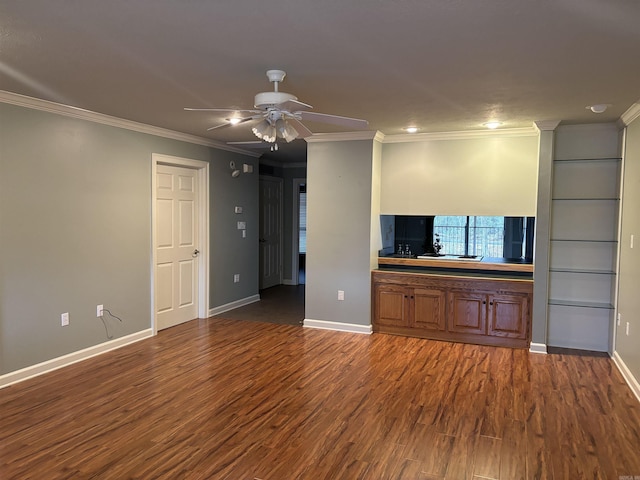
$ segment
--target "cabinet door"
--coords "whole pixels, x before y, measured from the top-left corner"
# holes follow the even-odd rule
[[[522,339],[527,338],[529,313],[529,299],[527,295],[507,294],[495,295],[489,297],[490,306],[489,334],[493,336]]]
[[[409,289],[400,286],[379,284],[375,288],[375,324],[380,326],[409,327]]]
[[[449,294],[449,305],[448,328],[450,332],[473,334],[486,335],[486,325],[487,295],[463,291],[451,291]]]
[[[415,288],[412,293],[413,299],[413,310],[412,327],[428,330],[446,331],[445,318],[445,293],[439,290]]]

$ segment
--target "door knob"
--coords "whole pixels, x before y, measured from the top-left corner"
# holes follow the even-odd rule
[[[199,251],[198,249],[195,249],[192,254],[192,258],[193,256],[194,258],[198,256],[200,252]]]

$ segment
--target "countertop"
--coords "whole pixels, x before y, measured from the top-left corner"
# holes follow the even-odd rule
[[[487,271],[516,272],[525,273],[533,273],[534,269],[534,265],[529,261],[519,258],[514,259],[490,257],[484,257],[479,260],[475,259],[471,260],[454,257],[430,257],[426,258],[406,257],[401,257],[395,255],[383,256],[379,257],[378,262],[379,266],[394,266],[415,267],[460,270]]]

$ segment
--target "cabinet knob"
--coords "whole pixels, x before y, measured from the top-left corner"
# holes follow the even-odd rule
[[[490,305],[493,305],[493,301],[492,302],[491,300]]]
[[[486,301],[482,301],[482,304],[485,305],[486,305]]]

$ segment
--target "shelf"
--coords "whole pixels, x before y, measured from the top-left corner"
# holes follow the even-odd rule
[[[561,268],[556,268],[552,267],[548,270],[551,272],[559,272],[577,274],[588,274],[609,275],[615,275],[616,273],[610,270],[586,269]]]
[[[588,243],[595,243],[610,244],[614,244],[618,243],[617,240],[586,239],[564,238],[553,238],[549,241],[554,242],[565,242]]]
[[[552,198],[552,201],[604,201],[618,202],[620,199],[616,197],[612,198],[597,197],[593,197],[585,198],[587,197],[583,198]]]
[[[557,299],[551,299],[551,297],[548,301],[548,305],[560,306],[569,307],[592,308],[601,309],[606,309],[610,310],[614,308],[613,304],[608,303],[594,302],[590,302],[576,301]]]
[[[586,159],[582,158],[578,159],[554,159],[554,162],[562,163],[567,162],[618,162],[622,160],[621,158],[617,157],[608,157],[606,158],[598,158]]]
[[[619,242],[616,240],[610,240],[580,239],[569,239],[555,238],[551,238],[550,241],[553,242],[565,242],[588,243],[597,243],[612,244],[616,244]]]

